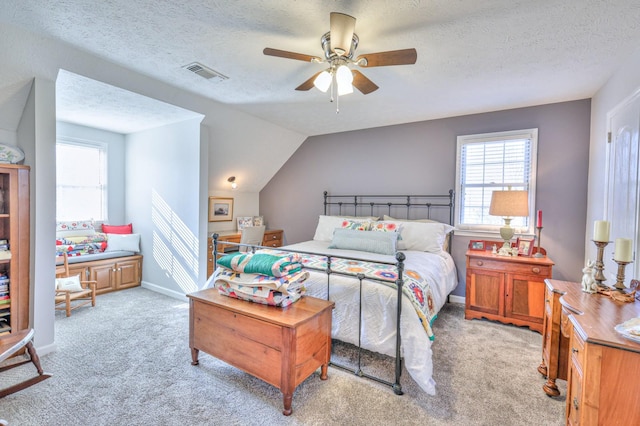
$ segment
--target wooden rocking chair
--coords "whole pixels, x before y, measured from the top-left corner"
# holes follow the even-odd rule
[[[94,307],[96,303],[96,281],[89,281],[80,279],[81,290],[69,290],[56,288],[55,295],[55,310],[65,310],[68,318],[71,314],[71,310],[89,304]],[[57,264],[60,258],[56,257],[56,278],[70,278],[68,257],[65,252],[62,257],[62,264]]]
[[[24,347],[29,355],[29,359],[17,362],[4,366],[0,366],[0,372],[31,362],[33,363],[36,368],[38,375],[4,389],[0,389],[0,398],[4,397],[33,385],[51,377],[51,374],[45,373],[41,367],[38,355],[32,343],[34,333],[34,329],[26,329],[0,338],[0,364],[17,353]]]

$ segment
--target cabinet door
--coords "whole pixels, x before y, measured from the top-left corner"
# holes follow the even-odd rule
[[[90,280],[93,280],[97,282],[96,287],[96,294],[106,293],[115,289],[115,281],[114,276],[115,270],[113,264],[106,264],[102,265],[94,266],[89,267]]]
[[[534,277],[525,275],[513,274],[507,274],[507,285],[505,315],[506,316],[542,324],[544,315],[544,300],[545,286],[544,282],[540,281],[540,277]]]
[[[471,269],[468,274],[467,278],[468,286],[468,294],[466,300],[468,305],[467,309],[495,315],[501,315],[504,311],[504,274],[500,272]]]
[[[82,265],[74,266],[74,264],[70,264],[69,267],[69,275],[72,276],[79,275],[81,281],[88,280],[87,269],[86,267]]]
[[[119,262],[115,264],[116,270],[116,274],[118,278],[116,285],[116,289],[119,289],[133,287],[140,285],[140,260],[131,260],[129,261]]]
[[[573,365],[571,365],[567,386],[567,394],[566,407],[567,425],[579,425],[580,415],[582,387],[582,377],[579,370]]]

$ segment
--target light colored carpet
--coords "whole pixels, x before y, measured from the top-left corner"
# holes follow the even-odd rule
[[[398,396],[388,387],[330,366],[328,381],[321,381],[317,372],[296,388],[293,399],[293,415],[282,416],[282,398],[279,390],[201,352],[199,366],[192,366],[188,340],[188,304],[142,288],[136,288],[99,296],[97,306],[78,309],[67,319],[62,312],[56,312],[56,340],[60,350],[41,358],[44,370],[53,374],[52,378],[0,400],[0,417],[12,426],[33,425],[381,425],[563,425],[566,383],[558,381],[563,397],[548,398],[541,389],[544,381],[536,369],[540,362],[541,335],[526,329],[479,320],[465,321],[463,305],[447,304],[435,322],[434,362],[438,396],[428,396],[418,387],[405,370],[402,377],[404,395]],[[0,374],[0,388],[36,373],[29,364]],[[393,359],[369,353],[375,370],[386,369],[392,377]],[[335,345],[341,355],[352,349],[347,345]]]

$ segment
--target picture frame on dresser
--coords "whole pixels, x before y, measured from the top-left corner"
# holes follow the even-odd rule
[[[533,251],[535,237],[519,237],[517,240],[516,246],[518,250],[518,256],[531,256]]]
[[[237,227],[238,231],[241,231],[245,228],[254,226],[253,220],[253,216],[247,216],[245,217],[237,217]]]
[[[233,221],[233,198],[220,197],[211,196],[209,199],[208,214],[208,221],[210,222]]]
[[[482,240],[471,240],[469,243],[469,248],[470,250],[479,251],[484,251],[485,249],[485,242]]]

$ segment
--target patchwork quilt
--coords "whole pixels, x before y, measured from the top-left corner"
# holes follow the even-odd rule
[[[417,272],[413,270],[404,270],[402,292],[411,302],[429,339],[434,340],[432,325],[437,316],[433,293],[430,283]],[[331,271],[355,276],[362,274],[367,278],[386,286],[397,288],[396,281],[398,277],[396,266],[371,262],[343,259],[331,257]],[[304,268],[322,271],[327,270],[327,257],[319,255],[300,254],[300,261]],[[262,249],[259,253],[268,253],[274,255],[287,254],[282,250]]]
[[[91,254],[103,252],[107,246],[107,234],[103,233],[95,233],[95,235],[77,236],[58,238],[56,241],[56,256],[61,256],[65,251],[68,256],[79,256],[85,254]]]

